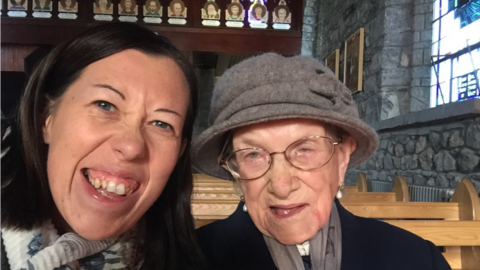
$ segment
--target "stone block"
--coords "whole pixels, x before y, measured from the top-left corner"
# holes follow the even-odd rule
[[[412,79],[412,81],[411,85],[414,86],[421,86],[421,79]]]
[[[302,29],[303,33],[308,32],[313,32],[313,30],[314,30],[312,25],[306,24],[304,24]]]
[[[381,93],[382,99],[382,103],[380,115],[380,119],[383,120],[391,118],[397,116],[401,114],[401,109],[402,105],[400,100],[399,97],[401,93],[397,92],[383,92]]]
[[[397,157],[401,157],[405,155],[405,150],[404,145],[403,145],[399,143],[395,147],[395,156]]]
[[[393,162],[392,157],[388,154],[387,153],[384,157],[383,162],[383,168],[387,170],[391,170],[395,168]]]
[[[436,169],[438,172],[449,171],[455,171],[456,169],[456,160],[451,156],[449,152],[443,150],[438,153],[438,154],[434,156],[434,161]]]
[[[425,29],[432,29],[433,19],[433,10],[432,12],[425,14]],[[434,5],[429,5],[432,6]]]
[[[392,157],[393,163],[396,169],[402,169],[402,167],[401,158],[397,157]]]
[[[412,155],[415,151],[415,142],[416,144],[415,140],[410,140],[410,142],[409,140],[405,146],[405,149],[407,154]]]
[[[409,170],[413,170],[418,168],[418,156],[416,155],[406,155],[402,157],[402,165],[405,164],[405,168]]]
[[[384,37],[384,45],[387,46],[411,46],[413,40],[413,36],[411,32],[407,32],[395,33],[388,32]]]
[[[458,130],[454,130],[456,131],[453,131],[448,140],[448,146],[451,148],[459,147],[464,145],[464,142],[463,137],[460,131]]]
[[[387,179],[388,173],[385,171],[380,171],[382,172],[378,173],[378,180],[382,181],[386,181]]]
[[[304,41],[302,41],[301,55],[308,56],[312,56],[313,54],[312,46],[312,42]]]
[[[414,16],[413,29],[415,31],[421,31],[425,29],[425,15],[416,15]]]
[[[465,148],[461,150],[459,155],[457,159],[457,163],[460,170],[466,172],[471,172],[475,169],[478,164],[480,160],[479,156],[472,150],[467,148]]]
[[[393,142],[389,142],[387,147],[387,151],[390,155],[394,155],[395,153],[395,143]]]
[[[414,2],[414,0],[383,0],[380,3],[384,5],[381,5],[387,7],[392,6],[403,5],[410,4]]]
[[[384,150],[386,150],[387,149],[388,141],[386,138],[380,138],[379,147],[379,149]]]
[[[427,180],[426,178],[419,174],[415,174],[413,178],[413,184],[420,185],[425,185],[425,184]]]
[[[445,174],[438,174],[435,180],[436,185],[442,187],[449,187],[450,185],[448,180]]]
[[[471,148],[476,149],[480,149],[480,123],[476,122],[474,122],[468,126],[466,133],[466,145]]]
[[[384,23],[386,33],[400,33],[404,32],[411,31],[412,27],[411,22],[412,12],[409,8],[401,7],[387,7],[385,10],[385,25]]]
[[[315,24],[317,20],[316,16],[304,16],[303,23],[304,21],[304,24],[314,25]]]
[[[418,66],[423,65],[423,55],[424,49],[414,49],[413,52],[412,65],[414,66]]]
[[[426,79],[421,79],[421,86],[426,86],[430,87],[431,83],[429,82],[431,82],[430,78],[424,78]]]
[[[406,144],[410,139],[409,136],[403,135],[405,134],[401,134],[397,136],[396,136],[395,140],[400,143],[402,144]]]
[[[381,74],[382,86],[405,86],[410,84],[411,77],[409,68],[393,68],[391,69],[385,69],[381,71]]]
[[[428,87],[412,87],[411,90],[411,96],[410,111],[412,112],[424,110],[430,108],[429,104],[430,102],[430,92]]]
[[[400,61],[402,52],[402,48],[400,47],[384,47],[383,49],[381,63],[381,67],[384,68],[395,68],[400,66]]]
[[[427,4],[420,4],[414,5],[414,13],[415,15],[419,14],[423,14],[432,13],[432,11],[433,5],[429,3]]]
[[[431,42],[427,41],[420,41],[422,42],[417,42],[413,44],[413,47],[414,49],[419,48],[431,48],[432,45]]]
[[[413,42],[420,42],[421,34],[419,31],[415,31],[413,34]]]
[[[316,14],[314,8],[311,6],[306,6],[304,10],[304,16],[314,16]]]
[[[428,171],[432,170],[433,164],[433,158],[435,154],[435,153],[432,148],[427,148],[427,149],[420,153],[418,157],[419,162],[421,169]]]
[[[415,153],[418,154],[422,152],[425,148],[427,144],[427,140],[425,136],[420,136],[418,139],[418,140],[415,145]]]
[[[421,32],[421,41],[430,42],[432,41],[432,31],[430,28],[429,30],[425,30]]]
[[[412,68],[412,78],[420,78],[420,79],[429,77],[431,73],[430,67],[428,66],[418,66]]]

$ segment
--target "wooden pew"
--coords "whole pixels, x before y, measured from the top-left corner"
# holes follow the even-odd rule
[[[393,190],[401,190],[393,193],[393,201],[390,196],[388,201],[382,200],[375,200],[376,196],[363,200],[341,200],[342,205],[355,215],[364,217],[381,219],[393,225],[407,230],[418,235],[423,238],[432,241],[435,245],[446,247],[443,254],[453,269],[480,269],[480,204],[474,188],[470,181],[466,180],[462,181],[457,188],[452,203],[437,202],[433,203],[403,201],[408,195],[405,179],[397,177]],[[216,220],[225,218],[235,211],[240,199],[236,193],[232,182],[199,175],[195,175],[194,194],[192,200],[192,210],[198,228]],[[370,194],[376,192],[361,192],[353,189],[349,191],[353,194],[365,193]],[[411,220],[413,219],[440,219],[438,220]],[[400,202],[398,195],[400,191],[402,195]]]
[[[196,225],[197,228],[218,220],[226,218],[234,212],[240,200],[240,199],[235,189],[232,181],[219,179],[201,174],[194,174],[194,185],[192,199],[192,212],[194,216]]]
[[[345,208],[356,215],[364,217],[382,219],[389,223],[414,233],[425,239],[432,241],[435,245],[445,247],[444,257],[446,258],[452,269],[480,269],[480,203],[477,195],[472,183],[465,178],[459,185],[455,191],[453,202],[377,202],[374,204],[362,202],[341,202]],[[440,219],[438,220],[407,220],[409,219]]]
[[[409,194],[408,187],[406,181],[403,176],[399,176],[394,180],[394,184],[391,192],[367,192],[367,180],[364,173],[359,173],[355,187],[345,187],[343,197],[339,200],[342,201],[371,202],[396,202],[394,201],[404,202],[409,201]]]

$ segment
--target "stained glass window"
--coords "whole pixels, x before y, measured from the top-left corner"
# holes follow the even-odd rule
[[[476,98],[480,98],[480,0],[435,0],[434,5],[432,51],[431,86],[430,103],[431,107],[453,102]]]

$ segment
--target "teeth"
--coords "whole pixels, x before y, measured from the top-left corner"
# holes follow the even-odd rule
[[[96,189],[100,188],[101,184],[100,180],[96,178],[94,182],[94,185]]]
[[[103,179],[93,178],[89,176],[91,175],[85,174],[85,176],[91,184],[93,186],[97,189],[97,191],[101,192],[102,195],[106,196],[100,188],[102,188],[109,192],[114,193],[118,195],[130,195],[133,191],[127,188],[126,188],[124,184],[119,184],[117,187],[117,185],[114,181],[110,181],[108,182],[102,178]]]
[[[284,214],[287,215],[289,212],[289,210],[284,210]]]
[[[125,195],[125,185],[123,184],[119,184],[116,188],[116,194],[121,195]]]
[[[112,181],[108,182],[107,189],[106,187],[107,191],[112,192],[114,193],[116,190],[116,186],[115,182]]]

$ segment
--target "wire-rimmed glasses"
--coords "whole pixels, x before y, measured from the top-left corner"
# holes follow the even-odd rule
[[[283,151],[269,152],[260,148],[247,148],[238,150],[231,153],[220,161],[220,165],[231,173],[235,178],[245,180],[252,180],[265,175],[272,165],[272,155],[277,154],[283,154],[288,162],[294,167],[300,170],[306,171],[318,169],[329,162],[333,155],[335,148],[340,142],[323,136],[309,136],[296,141],[291,144]]]

